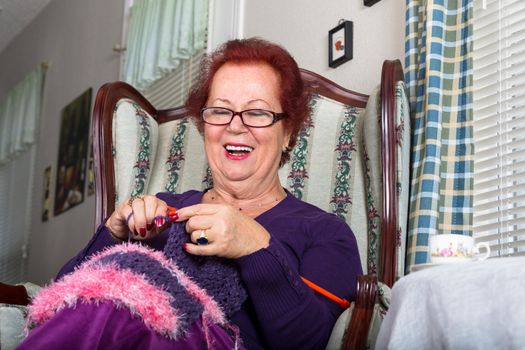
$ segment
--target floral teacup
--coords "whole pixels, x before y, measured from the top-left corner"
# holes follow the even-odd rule
[[[430,259],[431,263],[439,263],[437,264],[471,261],[477,261],[484,260],[490,256],[490,248],[488,243],[482,242],[475,244],[473,237],[464,235],[454,234],[438,234],[430,237]],[[481,254],[479,248],[485,248],[485,252]]]

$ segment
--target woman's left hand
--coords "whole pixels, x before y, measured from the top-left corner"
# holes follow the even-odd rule
[[[191,244],[186,244],[185,248],[187,252],[197,255],[216,256],[231,258],[238,258],[252,253],[260,249],[268,247],[270,239],[270,235],[268,231],[253,219],[230,206],[218,204],[198,204],[176,210],[179,217],[178,221],[186,221],[186,231],[190,234],[192,242],[196,243],[198,238],[202,235],[204,229],[204,236],[208,239],[208,244],[203,245]]]

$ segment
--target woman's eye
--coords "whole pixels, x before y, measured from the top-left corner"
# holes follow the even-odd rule
[[[250,117],[271,117],[270,113],[266,112],[268,111],[260,110],[248,110],[250,111],[246,111],[245,114]]]
[[[226,115],[230,115],[231,113],[230,111],[222,109],[213,109],[212,112],[215,115],[225,116]]]

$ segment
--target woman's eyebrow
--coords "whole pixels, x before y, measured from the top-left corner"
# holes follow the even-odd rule
[[[211,102],[215,103],[216,102],[222,102],[227,104],[231,104],[231,102],[227,99],[219,98],[217,98],[211,101]]]
[[[271,107],[271,106],[266,100],[262,99],[254,99],[248,101],[243,104],[244,106],[248,106],[255,103],[264,103],[267,107]],[[230,100],[223,98],[217,98],[211,101],[212,103],[219,102],[224,103],[230,105],[232,105],[232,103]]]

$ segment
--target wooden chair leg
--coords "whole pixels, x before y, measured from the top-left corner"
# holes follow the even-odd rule
[[[357,294],[354,309],[352,313],[351,319],[345,332],[343,343],[343,350],[353,349],[366,349],[370,324],[372,317],[377,295],[377,277],[374,275],[357,276]]]

